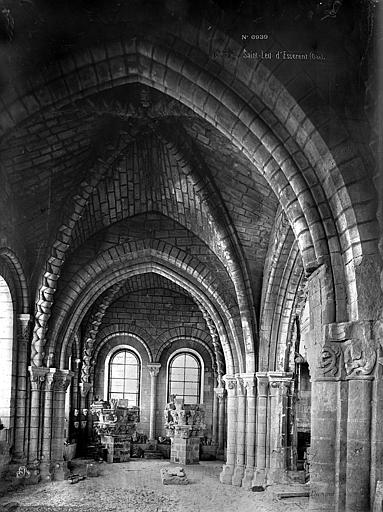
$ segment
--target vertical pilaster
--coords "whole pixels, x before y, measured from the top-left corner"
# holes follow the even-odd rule
[[[214,389],[215,395],[218,400],[218,431],[217,446],[218,444],[217,451],[217,456],[222,457],[224,454],[224,445],[225,423],[225,398],[226,392],[225,387],[221,386]]]
[[[41,415],[41,400],[42,390],[46,376],[49,371],[49,368],[39,367],[29,367],[31,386],[31,399],[30,416],[29,439],[28,462],[33,463],[39,460],[40,452],[40,447],[41,425],[40,421]]]
[[[53,410],[52,412],[53,396],[53,392],[54,378],[56,370],[55,368],[50,368],[47,373],[44,385],[44,410],[43,429],[42,442],[41,455],[41,459],[45,461],[50,461],[51,457],[51,449]]]
[[[227,392],[227,459],[220,476],[220,481],[225,484],[232,484],[232,477],[233,477],[236,459],[236,432],[237,420],[236,416],[237,412],[237,401],[236,392],[237,382],[234,376],[224,375],[223,380],[225,381]]]
[[[212,444],[217,447],[218,441],[218,435],[219,413],[219,405],[218,403],[219,399],[214,389],[213,398],[213,407],[212,428]]]
[[[17,318],[17,375],[16,396],[15,419],[14,449],[13,456],[14,461],[25,462],[26,455],[27,417],[28,387],[28,364],[27,360],[28,354],[28,345],[31,323],[31,316],[27,314],[20,314]]]
[[[237,383],[237,414],[236,449],[236,461],[232,484],[236,486],[241,486],[245,470],[245,445],[246,427],[245,423],[246,417],[246,390],[244,381],[241,375],[236,375]]]
[[[336,380],[330,379],[326,380],[314,380],[312,384],[312,400],[311,413],[312,421],[310,455],[310,499],[309,508],[310,512],[333,512],[337,510],[336,505],[336,478],[337,460],[339,456],[336,443],[338,422],[337,421],[338,392],[339,384]]]
[[[266,463],[267,419],[267,408],[268,394],[269,380],[266,372],[256,372],[257,386],[257,403],[256,426],[256,467],[255,476],[253,481],[253,485],[264,485],[266,478]]]
[[[154,441],[156,432],[155,427],[156,429],[156,415],[157,393],[157,380],[161,366],[161,363],[151,363],[147,365],[151,379],[151,384],[150,407],[150,412],[149,435],[149,439]]]
[[[73,374],[70,370],[57,370],[54,376],[54,388],[53,401],[54,419],[52,431],[52,440],[51,457],[54,462],[55,460],[55,475],[56,479],[60,475],[62,467],[64,442],[64,430],[65,408],[65,394]]]
[[[247,403],[246,408],[246,464],[244,477],[242,481],[242,486],[247,489],[251,488],[255,472],[255,451],[256,437],[255,439],[256,431],[256,378],[254,373],[250,375],[245,375],[244,379],[246,390],[246,399]]]
[[[372,382],[371,378],[361,376],[358,378],[353,378],[349,380],[348,412],[347,425],[347,459],[346,482],[346,512],[368,512],[370,509],[370,474],[371,452],[371,441],[370,437],[371,429],[371,412]]]
[[[289,390],[292,380],[292,374],[283,372],[268,372],[269,384],[269,419],[268,424],[270,425],[268,446],[269,450],[269,467],[267,480],[271,482],[281,482],[286,478],[287,462],[287,447],[288,425],[288,417],[287,413],[288,405],[288,396]]]

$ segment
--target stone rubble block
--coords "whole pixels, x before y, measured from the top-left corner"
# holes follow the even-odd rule
[[[173,468],[161,468],[161,477],[163,485],[186,485],[190,483],[182,467],[175,467]]]

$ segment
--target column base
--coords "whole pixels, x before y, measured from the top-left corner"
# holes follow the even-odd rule
[[[240,486],[242,485],[242,481],[244,476],[245,468],[244,466],[236,466],[234,472],[234,473],[232,481],[232,485],[241,487]]]
[[[234,466],[232,465],[225,464],[220,475],[220,481],[221,483],[231,485],[234,471]]]
[[[264,469],[255,469],[253,481],[252,479],[252,486],[262,486],[266,485],[266,470]]]
[[[55,481],[61,481],[67,479],[70,473],[69,469],[68,468],[68,463],[65,461],[61,460],[59,461],[51,461],[50,468],[51,466],[51,479]]]
[[[281,468],[270,468],[267,472],[267,478],[266,476],[267,484],[271,485],[274,484],[284,484],[291,483],[286,470]]]
[[[247,490],[249,490],[252,488],[253,484],[252,484],[254,476],[254,472],[255,468],[253,467],[246,467],[245,469],[244,476],[242,480],[242,487]]]

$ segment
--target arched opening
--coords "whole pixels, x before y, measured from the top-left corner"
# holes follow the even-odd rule
[[[0,414],[1,422],[4,428],[0,435],[0,439],[5,440],[9,435],[9,431],[12,427],[12,402],[14,390],[12,388],[13,341],[14,319],[14,311],[12,297],[8,286],[4,278],[0,276],[0,366],[1,382],[0,405]]]
[[[140,383],[141,365],[138,357],[132,350],[126,349],[120,349],[110,359],[108,365],[108,384],[107,401],[117,400],[126,402],[130,406],[134,406],[139,407],[140,401]]]
[[[172,396],[183,399],[185,404],[196,404],[203,403],[203,362],[199,356],[189,350],[182,350],[174,354],[169,361],[168,366],[168,375],[167,398],[169,403]]]

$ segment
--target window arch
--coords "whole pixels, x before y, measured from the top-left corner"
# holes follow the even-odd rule
[[[14,313],[12,297],[8,285],[4,278],[0,276],[0,370],[2,377],[0,399],[0,417],[4,425],[8,428],[10,427],[11,411],[12,385],[12,369],[13,337],[13,331],[14,327],[13,322]]]
[[[203,402],[202,385],[203,367],[203,363],[200,357],[196,352],[188,350],[188,351],[183,350],[176,353],[169,359],[168,368],[168,402],[171,398],[171,395],[175,395],[179,398],[183,398],[186,404],[197,404]]]
[[[139,359],[133,350],[126,349],[121,349],[114,353],[109,360],[108,371],[108,400],[113,399],[127,399],[129,407],[135,406],[139,407],[140,395],[140,386],[141,364]]]

